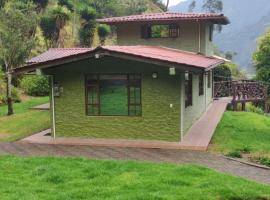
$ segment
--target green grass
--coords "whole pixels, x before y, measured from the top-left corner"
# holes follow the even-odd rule
[[[187,200],[193,199],[200,200],[231,200],[235,199],[239,200],[244,199],[249,200],[270,199],[270,187],[251,182],[240,178],[222,174],[206,168],[188,165],[153,164],[149,163],[125,161],[94,161],[75,158],[66,158],[30,157],[26,158],[9,156],[2,156],[0,159],[0,188],[1,200],[15,200],[19,199],[26,200],[35,200],[39,199],[46,200],[75,200],[84,199],[107,200],[111,199],[124,200],[130,199],[131,200],[178,200],[176,199]]]
[[[263,115],[258,114],[249,112],[226,112],[223,117],[223,118],[216,131],[212,141],[212,145],[210,149],[221,152],[226,153],[235,151],[239,151],[244,153],[259,154],[270,154],[270,118]]]
[[[35,106],[47,103],[49,102],[49,97],[40,97],[38,98],[34,98],[30,100],[24,102],[18,103],[14,103],[14,110],[15,114],[18,114],[26,112],[26,111]],[[4,106],[0,106],[0,117],[3,116],[5,116],[7,113],[7,107],[6,105]]]
[[[33,107],[48,102],[48,97],[41,98],[35,98],[25,102],[14,104],[14,108],[15,114],[11,116],[6,116],[5,113],[6,106],[0,107],[0,141],[11,142],[25,137],[32,134],[46,129],[50,127],[50,119],[48,111],[39,111],[29,110]]]

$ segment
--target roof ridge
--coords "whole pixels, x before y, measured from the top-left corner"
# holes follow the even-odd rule
[[[75,48],[72,47],[70,48],[49,48],[49,50],[90,50],[94,48],[89,48],[77,47],[73,47]]]

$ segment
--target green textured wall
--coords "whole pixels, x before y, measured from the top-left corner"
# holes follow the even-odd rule
[[[170,76],[167,68],[138,62],[106,57],[101,59],[90,59],[44,71],[47,74],[54,74],[56,82],[63,86],[63,92],[60,97],[55,97],[56,127],[56,136],[77,136],[91,138],[112,138],[135,139],[160,140],[171,141],[180,141],[180,73],[175,76]],[[91,116],[86,116],[85,111],[85,88],[84,77],[86,73],[142,73],[142,117],[113,117]],[[151,76],[153,72],[158,72],[158,78],[154,80]],[[170,104],[173,104],[173,108],[170,108]]]
[[[118,45],[146,45],[163,46],[188,51],[194,52],[198,52],[199,46],[199,27],[197,22],[184,22],[178,23],[180,30],[180,37],[176,38],[155,38],[145,39],[141,38],[141,27],[142,23],[134,22],[131,24],[129,23],[117,25],[117,39]],[[201,53],[209,56],[213,56],[213,45],[211,41],[209,41],[209,28],[210,24],[205,23],[201,23]]]

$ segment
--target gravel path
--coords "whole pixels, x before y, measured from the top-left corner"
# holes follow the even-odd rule
[[[223,156],[212,154],[205,152],[178,150],[147,149],[131,148],[123,148],[101,147],[77,146],[53,145],[33,144],[16,142],[14,143],[0,143],[0,154],[8,154],[26,156],[73,156],[94,159],[102,159],[125,160],[135,160],[157,162],[164,162],[182,164],[195,164],[208,167],[227,174],[238,176],[258,182],[270,185],[270,170],[254,167],[224,158]]]

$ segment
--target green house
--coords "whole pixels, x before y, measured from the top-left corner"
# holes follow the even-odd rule
[[[89,48],[68,48],[52,49],[30,60],[24,67],[15,69],[15,73],[22,73],[37,70],[51,77],[51,116],[53,135],[57,137],[72,137],[95,138],[154,140],[163,141],[180,141],[191,126],[207,109],[212,101],[213,93],[212,70],[224,61],[213,55],[213,24],[229,24],[228,18],[220,14],[197,13],[160,13],[99,19],[97,23],[103,23],[116,27],[118,46],[101,46],[93,49]]]

